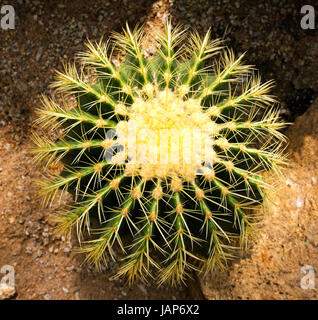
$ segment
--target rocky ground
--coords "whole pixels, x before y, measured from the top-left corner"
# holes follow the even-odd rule
[[[50,92],[48,86],[53,78],[55,68],[61,69],[63,62],[71,60],[78,51],[83,50],[85,39],[99,40],[102,35],[107,38],[112,31],[120,31],[127,20],[131,26],[143,22],[149,33],[161,27],[166,18],[171,17],[174,24],[178,23],[198,29],[202,35],[211,26],[213,37],[223,37],[237,54],[247,51],[246,62],[256,66],[264,80],[274,79],[277,83],[274,92],[281,102],[281,115],[286,120],[302,123],[289,128],[288,134],[292,142],[290,151],[294,162],[286,171],[286,178],[283,191],[288,197],[270,211],[264,222],[264,230],[245,259],[236,262],[228,272],[219,274],[205,283],[201,281],[206,298],[317,298],[316,290],[302,290],[299,286],[301,266],[308,264],[317,267],[317,248],[316,229],[317,207],[316,198],[317,160],[311,146],[317,145],[317,136],[305,131],[309,122],[298,122],[297,118],[307,110],[317,96],[318,90],[318,41],[317,30],[301,30],[300,25],[302,1],[274,0],[267,1],[229,0],[209,1],[189,0],[151,1],[147,0],[135,1],[124,0],[116,1],[99,0],[89,3],[85,1],[42,1],[20,0],[11,2],[16,12],[16,30],[0,30],[0,155],[0,267],[7,264],[15,266],[16,278],[16,299],[185,299],[192,296],[184,286],[172,290],[166,287],[160,289],[140,284],[130,288],[120,281],[110,281],[108,270],[100,274],[93,270],[81,265],[82,258],[71,251],[78,243],[54,236],[53,231],[54,227],[49,218],[57,207],[57,203],[51,208],[41,208],[35,181],[42,175],[40,169],[35,167],[29,152],[32,145],[30,130],[36,130],[32,124],[35,109],[39,104],[41,94]],[[307,111],[306,119],[313,117],[314,107]],[[211,291],[208,282],[218,288]]]

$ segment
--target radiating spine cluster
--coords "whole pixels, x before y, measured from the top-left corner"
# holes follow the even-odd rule
[[[222,266],[232,257],[233,249],[245,245],[250,230],[259,218],[258,211],[271,185],[262,180],[262,171],[271,170],[278,174],[280,165],[284,162],[283,149],[284,137],[280,131],[284,125],[280,121],[274,97],[268,94],[273,82],[261,83],[260,77],[254,75],[252,67],[242,63],[243,55],[236,59],[232,51],[224,47],[221,40],[210,40],[210,31],[202,39],[195,31],[185,43],[185,33],[180,27],[174,28],[168,22],[164,31],[158,35],[158,49],[155,57],[145,58],[143,28],[136,28],[132,31],[127,27],[122,34],[114,34],[112,50],[109,42],[87,43],[87,51],[79,56],[80,72],[74,64],[66,65],[64,72],[58,72],[53,86],[58,92],[76,97],[76,106],[71,107],[53,98],[43,97],[43,107],[39,109],[37,123],[44,128],[63,129],[63,136],[55,140],[47,137],[33,136],[37,145],[35,159],[45,162],[49,168],[59,163],[62,171],[58,174],[48,173],[41,183],[45,204],[49,204],[60,190],[72,192],[74,204],[58,216],[58,230],[68,233],[75,228],[81,244],[81,251],[86,253],[86,261],[100,266],[121,255],[117,276],[127,276],[131,282],[137,277],[145,280],[157,271],[158,284],[168,281],[173,284],[183,281],[192,270],[210,272],[215,265]],[[113,49],[124,51],[125,55],[119,65],[112,62]]]

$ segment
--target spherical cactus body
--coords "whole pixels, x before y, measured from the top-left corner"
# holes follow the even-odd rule
[[[184,280],[193,270],[211,272],[216,265],[223,266],[232,257],[236,247],[244,246],[254,225],[259,219],[259,210],[271,185],[263,180],[262,172],[271,170],[276,174],[284,161],[283,148],[284,137],[279,130],[284,126],[279,120],[279,111],[275,106],[275,98],[268,94],[273,82],[262,83],[251,67],[242,63],[243,56],[236,58],[231,50],[223,46],[222,40],[210,40],[210,31],[202,38],[195,32],[186,39],[187,34],[180,27],[173,28],[168,22],[163,32],[158,34],[156,41],[158,49],[154,56],[145,58],[143,28],[137,28],[132,31],[128,27],[121,33],[113,36],[113,48],[123,54],[120,64],[114,61],[109,42],[87,43],[87,51],[79,55],[80,70],[73,64],[66,65],[64,72],[59,72],[53,85],[57,91],[75,98],[77,102],[72,106],[58,103],[55,97],[44,97],[37,122],[42,126],[62,129],[63,134],[54,139],[35,135],[36,159],[46,161],[48,168],[60,163],[61,169],[58,174],[49,173],[42,182],[42,192],[47,203],[53,200],[58,190],[68,191],[75,197],[72,206],[58,215],[58,230],[65,232],[76,230],[82,252],[86,252],[86,261],[100,266],[120,256],[116,276],[126,276],[132,282],[136,277],[146,281],[149,276],[156,277],[159,285],[167,281],[172,285]]]

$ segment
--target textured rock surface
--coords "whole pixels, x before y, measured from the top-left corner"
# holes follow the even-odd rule
[[[208,299],[318,299],[317,289],[318,255],[318,128],[318,100],[316,100],[303,116],[299,117],[287,132],[290,142],[288,150],[290,163],[283,171],[284,175],[276,194],[272,195],[273,203],[269,204],[268,210],[265,214],[263,224],[257,237],[251,247],[240,260],[234,261],[228,271],[217,271],[211,276],[204,280],[200,279],[201,286],[204,296]],[[310,276],[307,270],[302,272],[304,265],[313,267],[311,274],[317,279],[312,279],[312,284],[316,283],[316,288],[302,289],[301,280],[306,285],[304,277]]]

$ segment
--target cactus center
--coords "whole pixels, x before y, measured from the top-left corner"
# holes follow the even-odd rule
[[[191,182],[197,174],[206,174],[211,169],[215,155],[213,148],[213,139],[217,131],[217,125],[203,109],[199,99],[184,99],[183,94],[179,91],[153,89],[147,88],[147,94],[139,94],[135,101],[127,110],[128,119],[118,123],[116,129],[117,141],[122,147],[112,160],[119,165],[118,159],[125,159],[126,175],[138,175],[146,179],[179,176]]]

